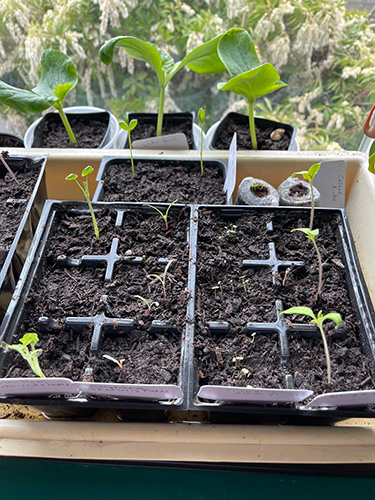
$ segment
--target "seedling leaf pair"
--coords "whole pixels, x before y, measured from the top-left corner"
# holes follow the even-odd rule
[[[131,160],[132,172],[133,177],[135,176],[135,172],[133,156],[131,139],[131,135],[130,132],[135,129],[138,123],[138,120],[134,119],[129,122],[129,118],[127,115],[124,117],[124,121],[120,122],[119,123],[120,127],[127,132],[128,132],[128,137]]]
[[[86,200],[88,204],[93,223],[94,227],[95,235],[99,239],[99,232],[97,223],[96,219],[91,202],[90,196],[87,176],[93,172],[94,170],[92,166],[88,165],[88,166],[84,168],[81,174],[83,178],[83,186],[79,183],[77,174],[72,173],[66,176],[65,180],[74,180],[83,193]]]
[[[323,342],[327,365],[327,373],[328,383],[331,384],[331,369],[330,358],[327,341],[323,328],[324,321],[329,320],[333,321],[337,325],[342,324],[342,318],[340,314],[334,312],[323,315],[322,311],[318,311],[318,317],[316,317],[313,311],[307,307],[298,306],[287,309],[279,314],[296,314],[305,315],[312,318],[311,322],[317,325],[321,334]]]

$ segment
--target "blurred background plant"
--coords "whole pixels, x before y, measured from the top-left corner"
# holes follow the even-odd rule
[[[46,48],[59,49],[72,57],[77,68],[79,83],[66,105],[93,105],[110,109],[120,120],[125,111],[156,111],[158,91],[148,70],[142,62],[132,60],[123,49],[116,50],[115,63],[108,67],[99,62],[98,51],[103,42],[116,35],[131,35],[152,42],[168,51],[177,60],[201,43],[235,26],[247,29],[254,38],[261,61],[273,63],[288,87],[257,101],[256,114],[297,125],[301,150],[357,150],[361,139],[363,122],[375,99],[375,35],[368,11],[347,11],[345,0],[194,0],[187,3],[177,0],[3,0],[0,4],[0,78],[10,84],[31,89],[37,81],[42,51]],[[206,124],[210,125],[229,110],[245,111],[246,105],[240,97],[216,90],[216,83],[225,79],[224,75],[202,76],[185,69],[177,74],[166,97],[165,110],[197,110],[204,104],[206,108]],[[2,106],[0,112],[7,115],[8,130],[22,134],[34,117],[25,117]]]

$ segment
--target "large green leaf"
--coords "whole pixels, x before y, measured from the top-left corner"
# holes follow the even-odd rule
[[[162,58],[160,50],[150,43],[141,40],[135,37],[127,36],[118,36],[106,42],[99,50],[99,55],[102,62],[108,65],[113,61],[113,52],[116,45],[124,48],[131,57],[148,63],[155,72],[158,78],[160,84],[163,88],[165,85],[165,78],[163,66],[168,63],[164,56]]]
[[[231,78],[247,72],[252,69],[259,67],[261,64],[255,50],[254,43],[249,33],[243,29],[233,28],[224,34],[218,44],[218,55],[228,71]]]
[[[275,68],[270,63],[266,63],[232,78],[229,82],[218,83],[217,86],[219,90],[228,90],[245,97],[250,101],[254,101],[258,97],[268,94],[287,85],[279,80],[279,76]]]
[[[56,100],[56,96],[50,97],[40,96],[28,90],[20,89],[9,85],[4,82],[0,81],[0,102],[5,105],[24,113],[31,113],[40,112],[51,106]]]
[[[325,314],[322,318],[323,321],[330,320],[331,320],[338,325],[342,324],[342,318],[340,314],[338,313],[327,313],[329,314]]]
[[[301,306],[297,306],[288,309],[280,313],[281,314],[295,314],[306,315],[314,319],[316,319],[316,317],[312,310],[310,308]]]
[[[42,64],[41,79],[38,85],[32,91],[41,96],[52,97],[58,98],[62,102],[70,90],[75,87],[78,82],[78,80],[75,67],[70,57],[57,50],[47,49],[42,53],[41,64]],[[58,96],[54,91],[58,88]]]
[[[218,45],[224,34],[218,36],[207,42],[201,45],[186,55],[182,61],[176,65],[177,69],[172,73],[175,74],[182,66],[186,65],[191,70],[200,74],[215,74],[225,72],[226,68],[219,56],[217,50]]]

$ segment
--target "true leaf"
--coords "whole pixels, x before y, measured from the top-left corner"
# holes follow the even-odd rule
[[[314,319],[316,319],[316,317],[312,310],[310,308],[301,306],[295,306],[297,307],[293,307],[286,310],[279,314],[295,314],[306,315]]]

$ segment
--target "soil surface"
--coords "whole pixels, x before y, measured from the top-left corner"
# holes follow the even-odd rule
[[[0,135],[0,147],[4,148],[19,147],[24,147],[23,140],[15,137],[1,135],[1,132]]]
[[[179,133],[185,134],[188,143],[189,149],[194,149],[192,128],[193,126],[193,120],[191,116],[186,118],[186,120],[176,119],[170,116],[164,116],[162,130],[162,135],[167,135]],[[154,119],[149,117],[141,117],[136,114],[131,114],[130,119],[135,118],[139,121],[136,128],[131,131],[131,139],[132,141],[151,138],[156,136],[157,118]],[[126,148],[130,147],[129,146],[128,140],[125,147]]]
[[[61,120],[48,122],[45,126],[41,135],[34,139],[34,143],[33,147],[46,148],[98,148],[104,138],[108,124],[98,120],[91,120],[88,124],[87,119],[83,119],[69,116],[69,122],[73,131],[76,140],[76,144],[73,144],[70,140],[69,136]]]
[[[309,215],[279,215],[275,212],[267,216],[254,214],[230,219],[207,211],[199,218],[199,234],[197,268],[195,359],[200,385],[208,384],[246,387],[285,388],[285,375],[292,374],[295,388],[313,390],[315,395],[326,392],[374,389],[372,363],[366,355],[368,348],[347,284],[346,262],[341,247],[339,232],[340,216],[316,214],[313,225],[321,231],[316,239],[324,264],[322,295],[318,297],[318,274],[317,259],[312,242],[301,232],[290,233],[292,228],[309,226]],[[280,360],[279,332],[272,323],[276,322],[278,311],[275,300],[281,300],[283,310],[295,306],[309,307],[316,313],[340,312],[344,322],[337,330],[331,320],[324,323],[331,358],[332,384],[327,383],[327,367],[320,333],[311,326],[312,339],[304,337],[302,332],[287,331],[290,355],[284,364]],[[264,261],[270,257],[269,244],[274,244],[279,266],[274,275]],[[211,321],[229,323],[229,332],[222,334],[213,333],[208,326]],[[285,315],[286,326],[309,323],[307,316]],[[271,323],[268,332],[258,331],[255,323]],[[241,264],[244,259],[253,261],[244,269]],[[272,232],[266,227],[272,221]]]
[[[223,150],[229,149],[234,133],[237,132],[237,150],[253,150],[250,134],[248,122],[244,123],[240,123],[232,117],[227,117],[216,138],[213,144],[214,149]],[[280,128],[280,126],[277,125],[263,129],[256,126],[257,150],[288,150],[291,138],[290,134],[286,130],[284,137],[277,141],[271,139],[270,134],[276,129]]]
[[[199,162],[184,164],[177,160],[172,163],[168,160],[156,162],[135,160],[135,174],[133,178],[130,160],[112,163],[104,176],[104,190],[103,201],[127,201],[136,202],[145,201],[170,203],[176,199],[180,203],[225,204],[225,195],[223,190],[224,179],[222,170],[215,164],[204,162],[204,172],[202,176]]]
[[[25,166],[17,167],[17,169],[13,167],[13,171],[19,184],[16,183],[9,173],[4,174],[4,170],[1,164],[0,175],[0,204],[1,208],[0,215],[0,269],[4,262],[10,247],[12,243],[25,210],[27,200],[31,194],[39,174],[39,169],[27,170],[27,165],[25,162]],[[12,168],[12,163],[9,159],[9,164]]]
[[[25,317],[20,334],[32,331],[37,333],[40,340],[38,346],[43,352],[40,358],[40,365],[46,376],[64,376],[73,379],[106,382],[153,383],[177,383],[181,353],[181,337],[184,333],[187,310],[188,247],[187,238],[190,213],[188,209],[177,207],[168,216],[169,228],[166,232],[164,219],[152,209],[124,212],[121,226],[116,226],[118,212],[111,208],[100,210],[97,216],[100,234],[100,239],[95,238],[90,215],[73,213],[58,209],[44,258],[44,263],[40,278],[36,279],[25,303]],[[17,365],[10,360],[1,374],[5,377],[34,376],[23,361],[17,359]],[[114,237],[119,239],[116,260],[111,278],[105,280],[106,264],[100,257],[109,253]],[[89,266],[81,265],[57,265],[57,257],[62,255],[77,260],[85,255],[95,255],[99,258]],[[99,352],[96,356],[93,340],[93,318],[103,313],[109,319],[104,319],[99,342]],[[104,353],[125,361],[126,368],[122,372],[114,362],[102,358]],[[121,319],[130,319],[134,321],[134,329],[128,334],[121,326]],[[76,329],[66,324],[66,317],[84,318]],[[165,326],[155,331],[149,331],[153,320],[163,321]],[[166,295],[159,276],[163,279],[168,260],[173,260],[165,275]],[[50,318],[44,329],[38,321],[40,317]],[[139,264],[133,261],[138,256]]]

